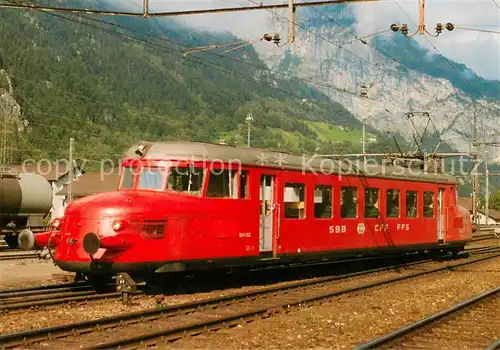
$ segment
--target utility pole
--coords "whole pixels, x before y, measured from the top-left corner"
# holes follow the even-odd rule
[[[66,202],[70,203],[72,200],[72,188],[74,167],[73,164],[73,148],[74,138],[70,138],[69,153],[69,171],[68,176],[69,174],[68,191],[68,201]]]
[[[250,143],[251,129],[251,125],[254,119],[251,113],[248,113],[248,114],[245,120],[246,120],[247,126],[247,145],[250,149]]]
[[[365,127],[366,123],[365,119],[363,119],[362,134],[362,146],[363,160],[366,165],[366,141],[365,136],[366,138],[365,131]]]
[[[1,99],[0,102],[0,114],[3,118],[4,123],[3,127],[2,148],[1,158],[2,157],[1,161],[3,165],[7,164],[7,156],[8,136],[8,131],[7,114],[6,109],[4,104]]]
[[[2,147],[2,164],[6,165],[7,163],[7,157],[8,137],[7,118],[7,117],[4,113],[4,126],[3,130]]]
[[[290,43],[294,43],[295,41],[295,29],[296,9],[294,5],[294,0],[288,0],[289,10],[289,39]]]
[[[365,136],[366,128],[366,118],[363,118],[362,131],[362,146],[363,160],[366,165],[366,154],[365,156],[366,150],[366,138],[365,140],[366,134]],[[368,85],[364,84],[362,84],[360,93],[362,98],[365,99],[365,104],[367,111],[368,109],[367,95],[368,91]]]
[[[489,180],[488,161],[488,157],[486,157],[485,160],[485,214],[486,220],[485,224],[488,224],[489,214],[489,195],[490,197],[489,190]]]
[[[478,158],[476,153],[474,154],[473,161],[473,181],[472,204],[472,214],[474,223],[479,224],[477,219],[478,219],[477,211],[478,191],[479,180],[478,175],[477,169],[478,165]],[[473,132],[472,143],[474,152],[475,153],[477,141],[477,115],[476,102],[474,99],[473,104],[474,109],[473,120]]]

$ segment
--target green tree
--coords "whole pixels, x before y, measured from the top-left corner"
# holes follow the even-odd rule
[[[496,193],[489,197],[489,208],[496,210],[500,210],[500,191],[497,191]]]

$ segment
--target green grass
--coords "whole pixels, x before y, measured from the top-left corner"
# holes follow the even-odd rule
[[[325,141],[348,141],[355,145],[361,144],[362,134],[362,130],[356,129],[347,129],[343,130],[335,125],[322,122],[315,122],[305,121],[311,129],[316,132],[320,140]],[[366,137],[367,140],[372,137],[376,136],[367,132]]]

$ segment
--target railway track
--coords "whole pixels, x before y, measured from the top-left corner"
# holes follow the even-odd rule
[[[97,293],[90,284],[80,283],[66,283],[53,285],[15,290],[0,291],[0,314],[12,312],[18,310],[30,309],[44,307],[56,306],[67,303],[75,304],[106,300],[116,300],[121,297],[121,293],[111,292],[112,285],[108,285],[110,291],[106,293]],[[463,253],[471,253],[475,255],[487,254],[499,248],[496,246],[487,246],[467,249]],[[355,263],[377,260],[373,256],[368,258],[347,260],[340,263],[344,264]],[[305,267],[309,268],[316,268],[327,265],[338,264],[341,262],[323,262],[323,263],[310,264]],[[387,269],[396,266],[401,266],[401,263],[396,262],[385,265],[380,261],[382,268]],[[410,260],[410,264],[423,264],[431,261],[431,259],[425,259],[416,261]],[[276,280],[272,281],[264,281],[264,283],[274,283],[283,282],[283,280]],[[368,270],[364,269],[366,274],[372,273],[373,269]],[[296,279],[305,278],[305,276],[296,276]],[[139,291],[136,295],[142,294],[144,291]],[[345,276],[351,275],[346,273]]]
[[[473,236],[471,242],[471,243],[476,242],[484,241],[485,240],[496,239],[498,240],[500,238],[497,233],[496,235],[494,232],[487,232],[489,233],[484,233],[476,235]]]
[[[364,350],[378,348],[400,348],[453,349],[500,349],[500,318],[498,318],[498,311],[500,307],[500,286],[456,305],[438,313],[359,346],[355,350]]]
[[[40,255],[37,253],[22,253],[18,254],[0,254],[0,261],[14,260],[27,259],[41,259]]]
[[[375,282],[361,283],[354,287],[343,289],[336,287],[338,280],[348,276],[323,277],[310,281],[302,281],[276,287],[269,287],[264,289],[174,306],[163,307],[99,319],[64,325],[13,333],[0,336],[0,347],[5,348],[21,347],[64,348],[77,344],[82,347],[97,349],[132,347],[138,344],[151,345],[166,341],[173,341],[187,335],[196,335],[207,331],[211,331],[268,316],[286,309],[306,303],[315,303],[344,294],[353,293],[400,281],[464,266],[500,257],[500,252],[496,251],[487,256],[467,261],[450,264],[436,268],[427,268],[423,271],[414,272],[408,271],[395,278],[382,279]],[[353,277],[368,274],[360,271],[349,276]],[[411,263],[407,265],[417,265],[420,263]],[[388,270],[386,267],[376,270]],[[130,329],[134,329],[131,337]]]
[[[0,314],[20,310],[44,307],[57,306],[61,304],[68,303],[77,304],[105,300],[116,300],[121,297],[121,293],[111,292],[112,285],[108,285],[110,292],[106,293],[97,293],[90,284],[80,283],[66,283],[53,285],[15,290],[0,291]],[[368,261],[372,261],[380,263],[383,269],[388,269],[397,266],[411,266],[408,264],[423,264],[431,261],[431,259],[422,259],[415,261],[411,260],[405,265],[398,262],[390,262],[385,265],[379,258],[371,257],[360,259],[353,259],[342,261],[317,263],[304,266],[301,265],[296,267],[319,268],[326,265],[357,263]],[[486,254],[499,247],[493,246],[471,248],[463,252],[468,253],[472,253],[476,255]],[[266,281],[263,283],[274,283],[283,282],[283,280]],[[367,270],[363,269],[366,274],[372,273],[373,269]],[[307,276],[295,276],[296,281]],[[135,294],[137,295],[142,294],[143,290]],[[347,272],[344,276],[350,276]]]
[[[16,310],[39,307],[53,305],[57,305],[70,302],[74,303],[108,299],[117,299],[121,297],[120,293],[113,292],[107,293],[98,293],[88,284],[80,283],[78,284],[65,284],[55,285],[43,288],[34,288],[22,290],[8,291],[0,292],[0,314]]]
[[[91,301],[96,301],[106,299],[119,299],[122,294],[114,292],[98,294],[95,292],[91,285],[82,282],[80,283],[69,283],[13,290],[0,291],[0,314],[20,310],[32,308],[54,306],[66,303],[85,303]],[[387,269],[391,267],[401,265],[401,263],[391,261],[390,258],[382,259],[374,257],[365,257],[367,258],[324,262],[293,266],[296,268],[314,268],[318,269],[333,265],[355,263],[361,263],[370,261],[374,261],[374,264],[379,264]],[[283,282],[282,278],[269,281],[264,277],[261,282],[266,283],[274,283]],[[431,259],[419,260],[415,261],[410,259],[409,263],[425,263],[431,261]],[[257,269],[253,273],[262,276],[262,273],[270,272]],[[309,277],[307,276],[301,276],[299,271],[294,280]],[[142,293],[142,291],[135,294],[137,295]],[[111,283],[108,287],[112,287]]]

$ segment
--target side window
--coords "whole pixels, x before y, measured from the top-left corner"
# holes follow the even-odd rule
[[[356,218],[358,213],[357,212],[357,187],[342,187],[341,192],[341,218]]]
[[[386,202],[386,213],[387,217],[392,218],[399,218],[400,214],[400,191],[396,189],[388,189],[387,191]]]
[[[425,191],[424,194],[423,209],[423,213],[424,217],[431,218],[435,217],[434,216],[434,192],[429,192]]]
[[[209,181],[207,190],[206,197],[213,198],[237,198],[237,171],[233,170],[212,169],[210,172]]]
[[[332,207],[332,186],[324,185],[316,185],[314,191],[314,212],[315,218],[332,218],[333,214]]]
[[[248,181],[248,171],[241,171],[239,187],[240,189],[240,198],[244,199],[249,198]]]
[[[181,192],[192,195],[199,196],[201,193],[205,169],[196,167],[172,167],[169,174],[167,188],[174,191]]]
[[[365,191],[365,210],[364,214],[365,218],[379,218],[379,189],[373,188],[367,188]]]
[[[284,189],[284,214],[285,218],[294,218],[301,219],[305,218],[305,185],[296,183],[286,183]]]
[[[406,191],[406,217],[409,218],[416,218],[417,216],[418,192],[416,191]]]

